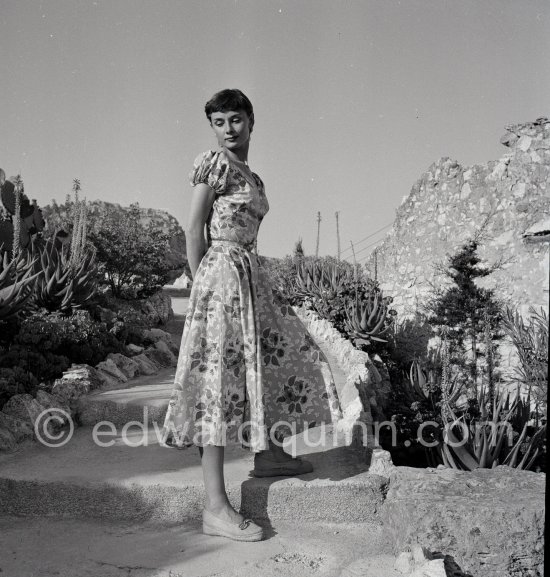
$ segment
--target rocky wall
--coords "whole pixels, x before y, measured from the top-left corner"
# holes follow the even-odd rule
[[[383,290],[395,299],[392,305],[402,317],[412,316],[430,293],[432,283],[436,285],[445,282],[445,278],[434,266],[447,263],[447,257],[483,227],[483,236],[477,254],[489,264],[502,260],[502,268],[480,282],[486,287],[495,289],[497,296],[525,313],[530,305],[548,307],[550,215],[550,121],[544,117],[532,122],[508,126],[500,142],[509,149],[499,160],[478,165],[464,166],[449,158],[442,158],[431,166],[416,183],[397,211],[394,225],[367,265],[372,275],[375,270]]]

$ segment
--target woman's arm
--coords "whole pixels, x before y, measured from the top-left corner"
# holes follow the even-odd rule
[[[199,183],[194,187],[191,200],[186,237],[187,246],[186,251],[189,264],[192,276],[194,278],[200,263],[207,249],[204,231],[205,224],[213,204],[215,197],[215,191],[208,184]]]

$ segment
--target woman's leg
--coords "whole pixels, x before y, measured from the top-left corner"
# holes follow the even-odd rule
[[[225,486],[223,466],[224,462],[224,446],[205,445],[204,447],[199,447],[201,459],[206,496],[205,508],[216,516],[231,522],[239,523],[243,521],[244,517],[234,510],[229,501],[226,491]]]

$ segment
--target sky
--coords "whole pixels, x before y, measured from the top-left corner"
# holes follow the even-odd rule
[[[249,155],[249,166],[263,178],[271,208],[261,226],[258,243],[260,254],[278,257],[291,253],[298,238],[302,238],[306,255],[315,253],[318,211],[321,215],[319,255],[337,254],[335,211],[339,211],[342,257],[351,257],[351,241],[361,262],[390,229],[397,208],[421,174],[443,155],[467,165],[497,159],[506,151],[499,141],[507,124],[531,121],[550,114],[550,2],[546,0],[146,0],[0,0],[0,74],[2,79],[0,165],[10,176],[21,172],[27,195],[45,206],[54,198],[63,203],[74,178],[80,178],[83,196],[128,205],[133,202],[171,212],[185,229],[191,190],[187,177],[196,155],[218,145],[204,114],[204,102],[222,88],[241,88],[254,104],[255,124]]]

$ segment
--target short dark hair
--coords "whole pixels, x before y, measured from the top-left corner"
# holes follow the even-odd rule
[[[217,112],[224,112],[240,110],[244,110],[249,118],[253,120],[253,109],[252,104],[246,95],[241,91],[237,89],[225,89],[218,92],[205,104],[205,112],[208,119],[210,122],[212,113]]]

